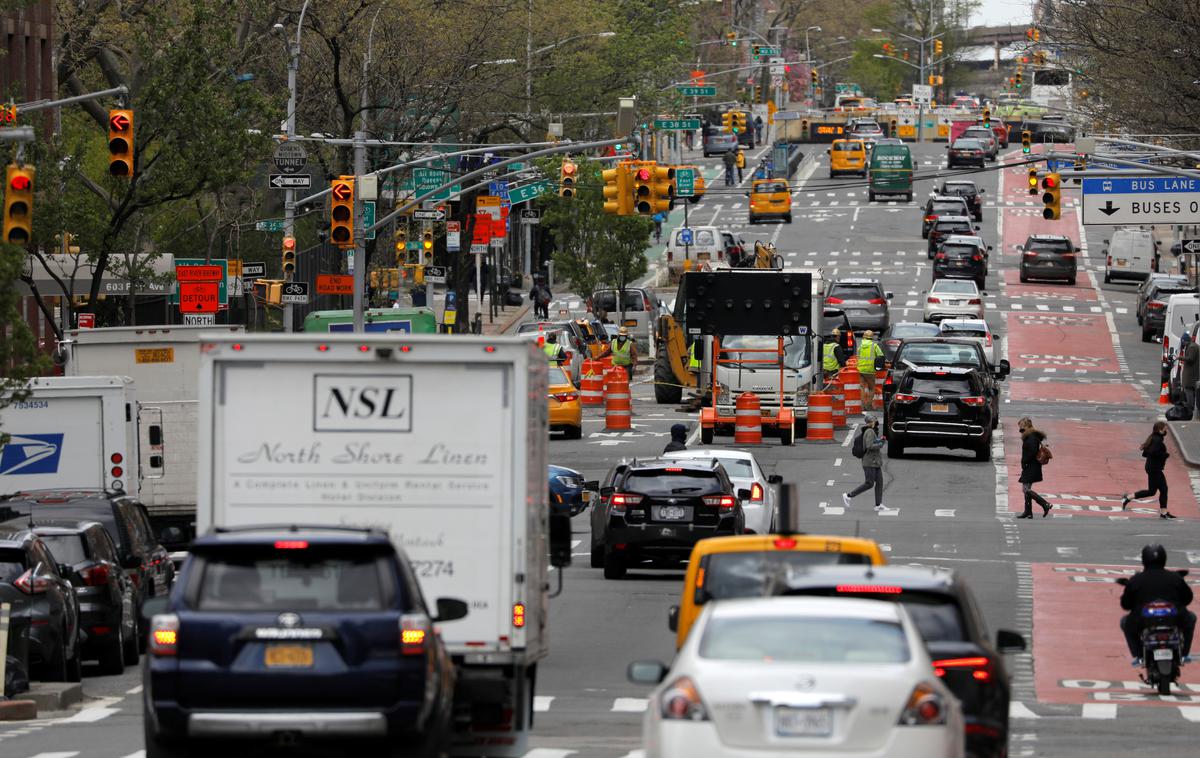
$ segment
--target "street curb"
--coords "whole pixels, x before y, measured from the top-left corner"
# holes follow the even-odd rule
[[[531,303],[526,302],[519,308],[506,320],[495,322],[489,326],[494,327],[491,332],[484,331],[494,335],[503,335],[516,323],[527,315],[531,307]]]
[[[0,700],[0,722],[9,721],[17,721],[32,720],[37,718],[38,706],[36,702],[32,700],[23,699],[21,700]]]
[[[82,702],[83,696],[81,683],[55,683],[33,682],[29,691],[22,694],[23,699],[34,702],[37,710],[58,711],[67,710],[70,706]]]
[[[1167,422],[1168,429],[1169,429],[1182,458],[1190,466],[1200,468],[1200,450],[1194,455],[1189,455],[1189,451],[1181,436],[1181,430],[1185,424],[1190,422]]]

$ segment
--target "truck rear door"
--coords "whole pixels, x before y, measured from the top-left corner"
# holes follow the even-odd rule
[[[27,399],[12,404],[0,413],[0,425],[10,436],[9,442],[0,449],[0,493],[49,488],[105,488],[105,464],[109,455],[104,448],[104,415],[101,396],[56,396],[50,393],[40,394],[36,390]]]

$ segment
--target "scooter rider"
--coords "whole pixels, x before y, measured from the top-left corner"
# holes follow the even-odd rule
[[[1166,569],[1166,550],[1161,544],[1149,544],[1142,548],[1141,557],[1144,569],[1130,578],[1120,599],[1121,608],[1130,612],[1121,619],[1121,627],[1136,668],[1143,665],[1141,635],[1143,623],[1140,613],[1145,605],[1156,601],[1173,603],[1177,610],[1176,624],[1183,633],[1183,651],[1184,662],[1190,662],[1190,652],[1196,624],[1196,615],[1187,609],[1193,598],[1193,591],[1179,573]]]

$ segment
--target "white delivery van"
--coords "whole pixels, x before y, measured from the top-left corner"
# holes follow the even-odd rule
[[[1104,253],[1105,258],[1104,283],[1120,279],[1140,281],[1146,279],[1152,271],[1158,271],[1158,256],[1157,243],[1150,230],[1139,227],[1124,227],[1114,230],[1111,239],[1106,239]]]
[[[33,379],[26,396],[0,410],[0,434],[8,434],[8,440],[0,449],[0,496],[28,490],[65,488],[98,489],[136,494],[139,478],[134,389],[130,378],[116,376],[50,377]]]
[[[670,275],[674,281],[686,270],[698,270],[706,263],[715,264],[724,260],[724,240],[719,229],[714,226],[695,226],[689,228],[681,227],[673,229],[666,248],[666,259]]]
[[[192,523],[195,517],[197,469],[196,435],[197,421],[197,386],[200,362],[200,335],[204,333],[244,333],[243,326],[182,326],[163,325],[66,330],[55,355],[56,362],[62,364],[66,376],[118,375],[133,378],[138,402],[137,417],[141,456],[140,464],[144,477],[138,493],[157,532],[172,526],[180,529],[186,540],[194,536]]]
[[[1162,381],[1168,382],[1170,398],[1183,397],[1179,391],[1179,376],[1182,366],[1178,359],[1178,348],[1183,334],[1193,327],[1200,317],[1200,294],[1192,293],[1182,293],[1169,296],[1167,302],[1162,343]]]
[[[547,654],[548,549],[570,553],[570,528],[556,532],[551,546],[547,497],[547,414],[545,357],[528,338],[359,334],[214,336],[203,345],[199,389],[199,477],[197,529],[271,524],[342,525],[383,528],[407,554],[427,597],[462,597],[471,609],[465,618],[439,625],[438,631],[457,665],[454,755],[520,756],[526,751],[538,662]]]

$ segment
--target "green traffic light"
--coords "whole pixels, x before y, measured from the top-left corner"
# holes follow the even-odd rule
[[[732,128],[732,132],[735,134],[737,134],[739,133],[739,129],[737,126],[733,126]]]
[[[1023,153],[1028,154],[1031,152],[1031,148],[1028,146],[1023,146]]]

